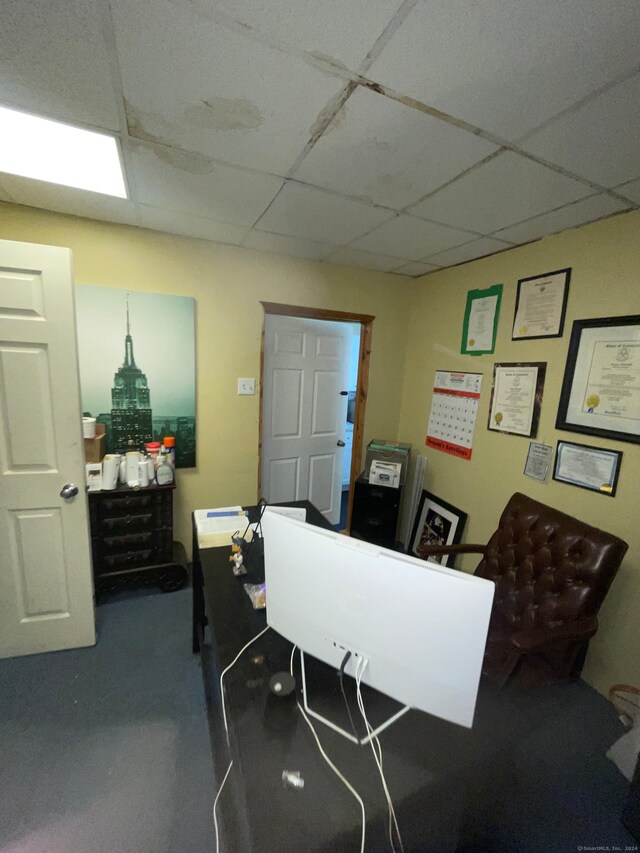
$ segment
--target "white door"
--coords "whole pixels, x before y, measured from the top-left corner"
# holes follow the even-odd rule
[[[68,249],[0,240],[0,658],[95,644],[93,589],[88,526],[87,500],[84,487],[84,462],[71,257]],[[65,499],[60,493],[67,484],[77,485],[78,493]]]
[[[352,337],[351,327],[348,323],[331,322],[267,314],[265,319],[263,386],[262,455],[262,496],[270,502],[309,499],[333,525],[339,522],[346,418],[349,368],[348,358]]]

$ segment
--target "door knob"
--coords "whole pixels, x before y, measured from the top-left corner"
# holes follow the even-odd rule
[[[60,496],[66,500],[69,500],[78,494],[79,490],[77,486],[73,483],[69,483],[64,486],[60,492]]]
[[[341,391],[338,393],[342,396],[348,396],[348,391],[344,390],[342,391]]]
[[[341,440],[338,440],[337,442],[337,446],[339,447],[343,447],[345,446],[345,442]]]

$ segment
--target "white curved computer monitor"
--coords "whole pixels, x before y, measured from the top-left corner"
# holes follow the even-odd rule
[[[358,655],[369,660],[361,681],[406,705],[468,727],[472,725],[494,591],[493,582],[284,517],[268,511],[263,514],[267,623],[303,651],[338,669],[348,650],[352,653],[344,671],[354,677]]]

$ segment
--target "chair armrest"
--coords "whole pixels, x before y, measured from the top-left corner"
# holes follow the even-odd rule
[[[438,545],[422,547],[420,556],[424,558],[431,556],[437,556],[447,554],[476,553],[483,554],[487,545],[471,544],[459,544],[457,545]]]
[[[549,643],[564,640],[572,640],[587,639],[596,633],[598,626],[598,619],[594,616],[568,623],[549,627],[543,627],[515,633],[510,638],[511,644],[521,651],[533,651]]]

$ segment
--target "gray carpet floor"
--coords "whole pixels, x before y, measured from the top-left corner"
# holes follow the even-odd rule
[[[191,655],[191,590],[164,595],[152,592],[116,596],[97,607],[98,644],[92,648],[0,661],[0,853],[209,853],[215,849],[211,813],[215,789],[200,657]],[[583,683],[568,686],[547,700],[548,723],[531,731],[508,755],[507,769],[519,781],[506,799],[492,790],[477,793],[482,806],[471,815],[466,835],[463,831],[459,853],[538,853],[544,851],[575,851],[578,845],[610,845],[610,849],[639,849],[619,820],[629,786],[604,753],[623,730],[608,702]]]
[[[0,853],[197,853],[215,849],[210,811],[215,793],[207,717],[199,658],[191,654],[191,590],[174,593],[118,596],[97,607],[98,642],[96,647],[0,661]]]

